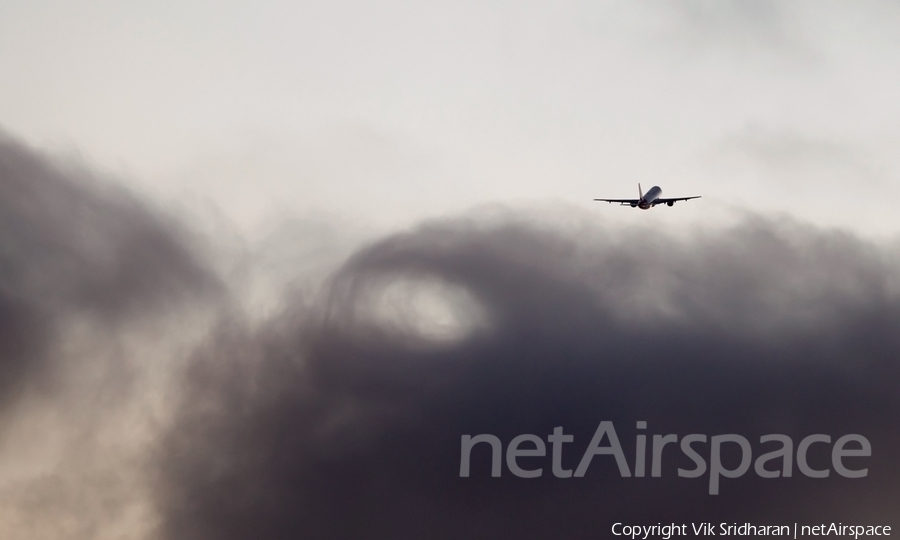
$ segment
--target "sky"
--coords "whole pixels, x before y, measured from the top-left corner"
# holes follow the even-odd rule
[[[896,197],[898,86],[896,23],[900,8],[891,2],[597,2],[424,4],[416,2],[133,2],[127,6],[106,2],[9,2],[0,7],[0,62],[5,74],[0,94],[0,118],[6,131],[44,149],[76,155],[156,197],[219,208],[246,234],[257,234],[272,214],[321,214],[348,217],[382,230],[407,226],[426,217],[457,212],[482,203],[565,203],[623,222],[649,218],[591,202],[594,197],[632,197],[641,185],[661,185],[668,196],[703,195],[703,204],[687,204],[663,218],[693,223],[726,222],[735,211],[780,212],[816,223],[883,237],[897,232],[889,213]]]
[[[407,2],[7,2],[0,4],[0,454],[0,537],[163,540],[271,538],[607,538],[612,524],[700,523],[815,524],[897,525],[900,355],[900,262],[896,254],[900,125],[897,2],[460,2],[444,5]],[[810,434],[830,437],[808,447],[809,467],[831,473],[818,479],[774,461],[734,479],[722,474],[713,495],[713,436],[746,437],[754,459],[776,447],[760,437],[781,434],[797,449]],[[472,451],[471,477],[460,476],[465,435],[495,434],[504,451],[523,433],[546,442],[546,457],[522,456],[517,463],[543,476],[520,479],[503,458],[500,478],[492,476],[492,447],[482,443]],[[632,477],[609,455],[597,455],[582,478],[552,474],[550,434],[559,426],[571,437],[559,466],[574,471],[603,421],[615,426]],[[662,187],[665,195],[703,198],[645,212],[591,200],[637,196],[637,184]],[[679,443],[661,448],[660,476],[637,474],[640,435],[674,435]],[[839,475],[829,446],[854,433],[869,441],[872,455],[843,458],[863,479]],[[694,447],[711,467],[695,479],[678,474],[697,463],[679,449],[690,434],[710,436]],[[722,464],[729,471],[743,463],[739,445],[722,442]]]

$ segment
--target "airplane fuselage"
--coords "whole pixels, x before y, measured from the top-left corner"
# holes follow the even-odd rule
[[[660,197],[662,193],[662,189],[658,186],[653,186],[645,195],[644,193],[637,205],[640,209],[646,210],[649,209],[653,206],[654,201]]]

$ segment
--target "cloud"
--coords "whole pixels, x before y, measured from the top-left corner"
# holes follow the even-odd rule
[[[201,242],[174,219],[86,170],[45,156],[8,139],[0,143],[0,332],[0,414],[0,534],[5,538],[320,538],[597,537],[617,521],[648,524],[675,521],[896,523],[898,423],[898,262],[889,249],[845,233],[751,214],[734,228],[675,235],[650,229],[619,229],[565,208],[537,212],[488,211],[432,222],[364,245],[334,272],[312,260],[343,258],[348,246],[330,252],[331,229],[311,228],[314,243],[282,231],[265,244],[263,266],[278,267],[267,282],[293,291],[264,310],[264,321],[231,297],[258,292],[241,281],[260,269],[243,269],[221,284]],[[751,442],[754,458],[771,449],[758,441],[765,434],[787,434],[796,444],[811,434],[863,434],[872,444],[871,458],[847,458],[851,468],[869,467],[866,478],[807,478],[795,462],[793,478],[763,479],[752,470],[740,478],[720,478],[720,494],[711,496],[709,476],[682,479],[676,471],[694,466],[675,444],[664,449],[660,477],[622,478],[612,456],[597,456],[583,477],[555,478],[550,456],[520,458],[523,468],[544,468],[541,478],[517,478],[503,460],[500,478],[491,477],[491,455],[483,445],[472,452],[471,476],[460,478],[462,435],[493,434],[506,446],[518,435],[533,434],[544,440],[560,425],[575,441],[564,446],[562,468],[576,469],[599,423],[613,421],[629,467],[634,470],[638,421],[648,422],[647,435],[740,434]],[[831,469],[830,446],[818,442],[809,451],[810,466]],[[190,313],[224,304],[210,333]],[[735,447],[724,447],[725,467],[739,462]],[[297,279],[284,272],[291,261],[298,263]]]
[[[433,222],[375,243],[357,252],[332,278],[316,304],[292,307],[256,331],[232,317],[197,351],[183,386],[180,413],[162,442],[156,491],[164,538],[543,538],[604,536],[614,522],[644,524],[719,521],[781,524],[795,521],[896,524],[898,422],[896,325],[900,320],[895,262],[876,246],[846,234],[755,216],[729,230],[698,233],[683,239],[647,229],[621,231],[575,217],[538,220],[514,213]],[[494,434],[506,445],[517,435],[532,434],[544,439],[559,425],[575,439],[563,452],[562,467],[574,470],[601,420],[614,422],[628,463],[634,462],[637,421],[648,421],[648,434],[741,434],[750,440],[756,458],[763,434],[786,434],[797,444],[810,434],[863,434],[873,445],[866,478],[808,478],[795,470],[793,478],[763,479],[752,472],[738,479],[722,479],[720,495],[709,495],[709,478],[680,478],[676,469],[694,467],[678,450],[665,450],[661,478],[622,478],[611,456],[598,456],[583,478],[555,478],[550,472],[550,458],[521,458],[528,468],[544,467],[540,479],[516,478],[504,465],[500,478],[491,478],[489,452],[473,453],[471,477],[460,478],[461,435]],[[437,335],[404,321],[404,308],[410,317],[453,326],[455,332]],[[817,469],[831,466],[826,445],[812,445],[808,462]],[[419,295],[425,286],[425,300],[396,302],[397,294]],[[727,451],[722,459],[732,468],[739,456]]]
[[[888,212],[894,189],[889,179],[888,165],[870,146],[862,145],[844,136],[818,135],[803,130],[767,127],[751,123],[739,129],[733,130],[713,144],[704,155],[707,170],[728,185],[729,199],[739,207],[765,208],[770,214],[778,211],[817,223],[843,227],[871,235],[893,236],[895,227],[881,216]],[[847,211],[849,202],[869,211],[856,214]]]
[[[153,433],[153,393],[161,391],[148,374],[169,363],[159,354],[167,347],[176,348],[194,307],[223,296],[224,289],[198,253],[199,245],[176,220],[80,165],[43,155],[6,136],[0,139],[0,535],[4,538],[121,538],[143,534],[137,525],[152,522],[143,487],[142,446]]]
[[[730,43],[753,47],[766,46],[776,50],[786,48],[793,40],[789,27],[787,14],[778,3],[766,1],[749,4],[734,1],[714,2],[703,0],[686,1],[672,11],[682,16],[682,23],[686,25],[686,35],[713,37],[721,43]]]
[[[648,48],[655,58],[695,62],[698,58],[719,58],[733,65],[736,60],[743,69],[763,66],[754,60],[765,60],[764,67],[768,70],[781,65],[788,65],[793,70],[821,65],[824,53],[805,23],[828,14],[817,5],[819,11],[811,12],[804,4],[796,3],[790,5],[766,0],[752,3],[733,1],[687,0],[679,3],[644,3],[640,4],[612,3],[600,5],[586,4],[579,22],[585,30],[598,37],[612,35],[632,42],[632,48]]]
[[[723,138],[717,146],[722,153],[740,159],[745,167],[755,168],[767,177],[775,177],[779,186],[792,183],[799,184],[806,189],[819,183],[840,184],[852,179],[854,186],[860,185],[870,189],[875,188],[883,176],[875,165],[876,160],[862,149],[844,141],[812,136],[808,134],[788,129],[777,130],[767,129],[754,125],[749,125]]]
[[[62,323],[75,317],[89,317],[113,326],[125,319],[157,313],[169,303],[176,303],[184,296],[215,289],[217,283],[179,236],[179,228],[121,189],[106,185],[82,167],[47,158],[6,137],[0,140],[0,266],[0,396],[7,398],[29,377],[39,374],[46,366]]]

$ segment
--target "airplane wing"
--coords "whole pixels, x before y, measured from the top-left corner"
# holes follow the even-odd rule
[[[594,201],[598,201],[612,203],[619,203],[634,206],[640,203],[640,199],[594,199]]]
[[[654,200],[653,203],[654,206],[658,204],[667,204],[671,205],[678,201],[684,201],[694,199],[701,198],[701,196],[693,196],[689,197],[669,198],[659,198]]]

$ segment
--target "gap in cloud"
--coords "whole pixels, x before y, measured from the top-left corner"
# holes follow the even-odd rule
[[[350,300],[354,323],[360,329],[369,329],[394,335],[398,334],[420,344],[450,344],[466,339],[489,325],[488,314],[484,307],[467,288],[433,276],[388,274],[368,277]]]

